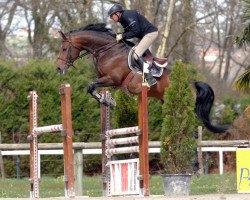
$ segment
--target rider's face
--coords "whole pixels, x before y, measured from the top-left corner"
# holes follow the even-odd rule
[[[110,17],[113,21],[118,22],[120,14],[120,12],[117,12],[115,13]]]

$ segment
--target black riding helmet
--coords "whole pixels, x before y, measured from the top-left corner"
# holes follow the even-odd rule
[[[124,9],[120,4],[115,4],[109,9],[108,14],[111,18],[113,14],[117,12],[121,12],[125,10]]]

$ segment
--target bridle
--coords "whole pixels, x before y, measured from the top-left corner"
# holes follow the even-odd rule
[[[71,66],[75,68],[74,63],[73,65],[74,61],[75,61],[89,54],[92,54],[93,58],[93,59],[97,60],[97,58],[99,55],[99,54],[104,52],[108,50],[117,44],[119,44],[115,41],[107,44],[100,47],[96,49],[93,49],[85,47],[86,48],[82,49],[78,47],[73,44],[71,39],[71,35],[69,33],[69,37],[65,40],[65,39],[61,42],[66,42],[70,44],[66,47],[67,55],[66,59],[62,58],[59,55],[58,59],[65,61],[65,69],[67,69]],[[71,55],[71,52],[73,48],[77,49],[80,53],[83,50],[87,50],[84,53],[73,58]]]
[[[81,57],[82,57],[86,55],[81,55],[73,58],[71,55],[71,52],[74,47],[76,49],[80,51],[81,53],[82,49],[74,45],[71,40],[71,36],[69,34],[69,38],[62,40],[63,44],[65,42],[69,43],[69,44],[65,50],[67,51],[67,55],[66,59],[62,58],[59,56],[57,59],[64,61],[65,61],[65,65],[68,69],[71,66],[75,68],[74,64],[73,66],[74,61],[80,58]]]

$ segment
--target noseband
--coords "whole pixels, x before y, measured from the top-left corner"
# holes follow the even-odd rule
[[[86,47],[83,49],[80,48],[74,45],[71,40],[71,36],[69,33],[69,38],[66,40],[61,41],[64,42],[68,42],[69,44],[69,45],[66,49],[67,53],[67,57],[66,59],[62,58],[59,55],[58,59],[65,61],[65,65],[67,69],[71,66],[76,67],[73,65],[74,61],[78,60],[78,59],[83,57],[89,54],[92,54],[93,58],[96,60],[100,53],[104,52],[108,50],[117,44],[119,44],[116,41],[111,43],[109,43],[98,48],[94,50]],[[74,48],[80,51],[81,52],[82,50],[86,50],[86,52],[76,57],[72,58],[71,53],[71,52],[73,48]]]

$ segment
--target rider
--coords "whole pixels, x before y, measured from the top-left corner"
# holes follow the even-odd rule
[[[141,39],[140,40],[139,44],[135,47],[134,58],[139,62],[140,66],[143,66],[143,73],[144,71],[145,78],[149,86],[155,85],[157,83],[156,81],[150,73],[149,68],[148,70],[149,65],[143,58],[142,56],[145,51],[151,46],[156,39],[158,35],[158,29],[153,25],[143,16],[135,10],[126,10],[119,4],[115,4],[109,9],[108,14],[113,21],[118,22],[122,25],[124,29],[124,33],[117,34],[116,38],[117,42],[118,42],[123,39],[128,39],[136,37],[136,38]]]

